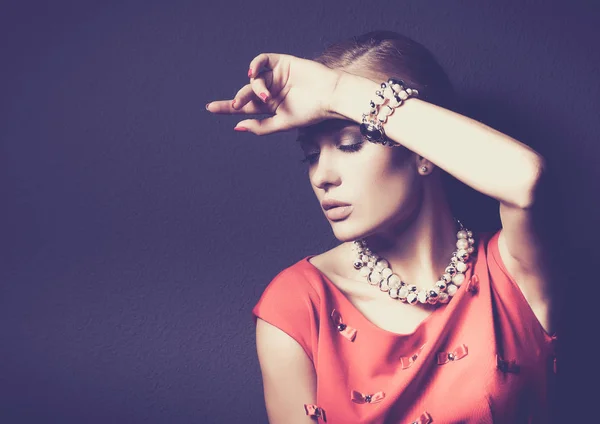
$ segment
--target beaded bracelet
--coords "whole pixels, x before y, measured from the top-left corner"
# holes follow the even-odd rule
[[[377,90],[374,98],[370,102],[370,108],[369,113],[362,114],[362,122],[360,126],[361,134],[371,142],[377,143],[391,147],[399,146],[399,144],[387,138],[383,126],[387,121],[387,117],[391,115],[397,107],[401,106],[409,97],[418,97],[419,93],[416,89],[407,88],[403,80],[393,78],[389,78],[387,82],[381,83],[381,90]]]

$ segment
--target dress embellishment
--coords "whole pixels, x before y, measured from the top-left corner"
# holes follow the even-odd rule
[[[474,295],[478,293],[479,289],[479,277],[475,274],[470,278],[468,283],[467,286],[467,291]]]
[[[500,355],[496,355],[496,360],[497,368],[501,371],[505,373],[511,373],[518,374],[520,371],[520,367],[516,362],[516,360],[507,360],[503,359]]]
[[[338,332],[347,339],[353,342],[357,334],[357,330],[351,327],[344,323],[341,316],[337,310],[333,309],[331,315],[333,322],[336,326]]]
[[[451,362],[459,360],[468,355],[468,349],[467,345],[463,344],[459,346],[452,352],[438,352],[437,359],[438,365],[442,365]]]
[[[425,411],[426,412],[423,412],[417,420],[412,422],[411,424],[428,424],[432,422],[432,418],[429,413]]]
[[[304,408],[306,412],[306,415],[316,418],[322,418],[323,421],[326,422],[326,415],[324,410],[316,405],[312,404],[304,404]]]
[[[401,366],[403,370],[406,369],[410,368],[412,365],[416,360],[422,351],[425,345],[423,345],[412,355],[408,357],[401,357],[400,360]]]
[[[356,403],[360,404],[369,403],[376,403],[381,401],[385,398],[385,394],[382,390],[373,394],[364,394],[355,390],[351,390],[351,400]]]

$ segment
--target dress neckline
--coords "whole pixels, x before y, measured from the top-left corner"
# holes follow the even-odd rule
[[[424,319],[418,324],[412,332],[408,333],[398,333],[387,330],[378,326],[365,316],[329,278],[325,273],[308,260],[317,255],[310,255],[305,257],[302,261],[319,274],[323,280],[337,296],[343,298],[343,301],[347,303],[353,314],[357,315],[373,329],[384,334],[389,337],[400,338],[405,338],[412,337],[420,333],[425,326],[429,324],[431,320],[444,312],[447,308],[449,304],[442,304],[438,306]],[[460,290],[451,302],[458,302],[462,294],[462,290]]]

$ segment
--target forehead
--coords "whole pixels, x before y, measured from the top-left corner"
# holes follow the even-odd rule
[[[352,121],[336,119],[332,119],[330,120],[325,120],[313,125],[299,128],[297,140],[301,145],[315,145],[324,137],[337,137],[341,134],[355,130],[359,130],[359,125]]]

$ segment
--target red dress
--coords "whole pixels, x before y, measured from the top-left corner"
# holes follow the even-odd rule
[[[556,371],[556,336],[547,335],[520,290],[502,263],[498,249],[498,233],[479,235],[477,250],[465,274],[466,280],[450,302],[437,308],[411,334],[397,334],[381,329],[366,319],[328,278],[309,262],[308,256],[282,271],[270,282],[252,312],[254,317],[259,317],[284,331],[299,343],[313,362],[317,378],[317,401],[315,405],[306,405],[306,400],[298,399],[298,414],[312,415],[316,421],[334,424],[365,423],[546,423],[550,421],[549,409]]]

